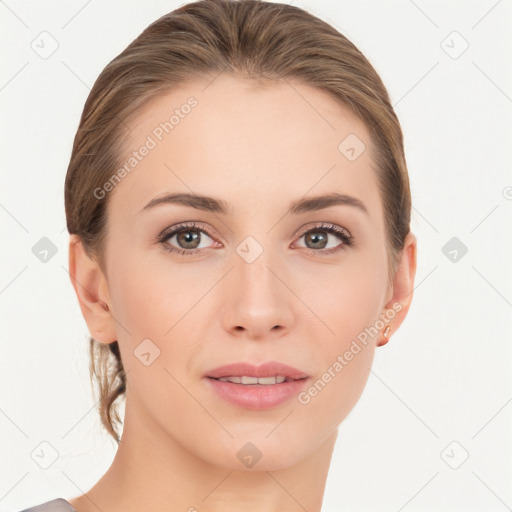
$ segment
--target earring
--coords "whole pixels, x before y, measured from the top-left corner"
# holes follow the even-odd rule
[[[386,344],[389,340],[388,336],[390,329],[390,325],[389,325],[383,330],[384,340],[380,342],[379,342],[377,346],[382,346]]]

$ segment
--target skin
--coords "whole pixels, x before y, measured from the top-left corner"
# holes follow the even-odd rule
[[[91,335],[105,344],[118,339],[128,381],[122,442],[108,471],[87,493],[68,500],[79,512],[156,510],[161,511],[320,511],[337,428],[359,400],[367,381],[377,344],[383,340],[382,330],[306,405],[295,399],[265,411],[246,410],[225,402],[208,387],[202,376],[215,367],[237,361],[260,363],[276,359],[306,372],[314,383],[350,346],[355,338],[395,304],[403,306],[390,321],[392,335],[403,321],[411,303],[416,267],[416,236],[408,234],[394,281],[388,283],[384,220],[371,152],[371,143],[367,126],[346,107],[319,90],[290,81],[259,85],[225,73],[212,81],[184,85],[149,103],[130,124],[127,154],[139,148],[158,125],[193,95],[199,104],[110,192],[107,223],[106,274],[86,253],[76,234],[69,237],[70,276]],[[200,255],[169,254],[155,238],[167,227],[192,220],[202,224]],[[226,200],[231,210],[227,216],[169,203],[139,213],[150,200],[170,192],[196,193]],[[366,205],[367,214],[350,205],[337,205],[318,211],[284,215],[291,201],[335,191],[357,197]],[[315,227],[318,221],[347,229],[356,243],[331,255],[321,255],[324,246],[312,243],[304,235],[309,225],[319,235],[329,236],[327,249],[344,243],[335,236]],[[337,147],[351,132],[364,142],[367,149],[354,161],[349,161]],[[132,352],[147,337],[160,349],[160,355],[147,367]],[[247,236],[253,237],[264,251],[250,264],[235,251]],[[255,444],[263,456],[251,469],[243,465],[236,453],[248,442]],[[191,247],[175,236],[165,242],[177,248]]]

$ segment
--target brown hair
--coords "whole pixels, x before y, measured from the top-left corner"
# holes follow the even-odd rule
[[[120,54],[107,65],[97,79],[86,101],[74,142],[65,182],[65,206],[68,231],[79,235],[89,255],[94,256],[105,273],[104,250],[107,198],[98,199],[93,192],[111,177],[120,164],[127,127],[126,122],[151,100],[188,81],[212,79],[223,71],[256,80],[293,79],[326,92],[353,110],[365,123],[370,133],[385,222],[390,281],[395,277],[397,260],[410,228],[411,199],[401,128],[385,87],[376,71],[354,44],[327,23],[300,8],[289,5],[255,0],[203,0],[184,5],[153,22]],[[116,429],[120,421],[114,401],[126,391],[126,379],[117,341],[110,344],[100,343],[90,336],[90,365],[91,381],[96,376],[100,398],[99,410],[103,425],[116,441],[121,441]]]

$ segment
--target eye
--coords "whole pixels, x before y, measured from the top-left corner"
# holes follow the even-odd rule
[[[335,253],[347,247],[352,247],[354,244],[353,238],[347,230],[333,224],[319,223],[299,235],[299,240],[304,237],[310,254],[319,254],[326,255]],[[328,244],[329,234],[341,241],[342,243],[330,248],[325,248]]]
[[[164,230],[156,239],[168,252],[183,255],[194,255],[199,253],[208,246],[201,247],[202,239],[206,237],[212,241],[212,238],[205,229],[195,222],[183,223]],[[305,237],[306,243],[310,254],[332,254],[354,245],[353,238],[347,230],[338,226],[327,223],[318,223],[300,234],[298,239]],[[328,244],[329,234],[343,243],[330,248],[325,248]]]
[[[211,239],[207,231],[199,227],[199,225],[195,223],[184,223],[163,231],[158,237],[158,242],[162,244],[165,250],[174,253],[185,255],[193,255],[199,253],[204,247],[200,247],[200,244],[205,236]],[[173,238],[177,238],[175,242],[180,246],[177,247],[169,243]]]

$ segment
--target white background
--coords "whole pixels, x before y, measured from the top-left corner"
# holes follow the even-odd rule
[[[323,511],[512,511],[512,314],[512,184],[510,147],[512,142],[511,1],[301,1],[293,2],[335,26],[361,49],[380,74],[389,91],[404,132],[414,207],[411,227],[418,238],[418,268],[413,302],[406,321],[386,346],[378,349],[368,383],[358,404],[341,426],[326,488]],[[3,262],[0,266],[1,347],[0,368],[0,511],[14,511],[57,497],[70,498],[88,490],[108,469],[115,452],[115,444],[101,428],[89,384],[87,328],[68,276],[68,235],[65,225],[63,186],[72,143],[88,91],[103,68],[150,23],[183,3],[172,1],[107,1],[25,2],[8,0],[0,2],[0,43],[2,47],[0,87],[2,144],[0,211]],[[41,59],[30,44],[43,30],[49,32],[60,46],[48,59]],[[57,450],[59,457],[47,470],[40,467],[30,455],[45,440]],[[469,251],[455,263],[446,257],[441,248],[454,236],[466,245]],[[50,238],[58,252],[44,264],[31,251],[42,237]],[[470,46],[457,58],[451,58],[464,47],[456,31]],[[456,470],[448,465],[457,465],[466,451],[470,457]]]

